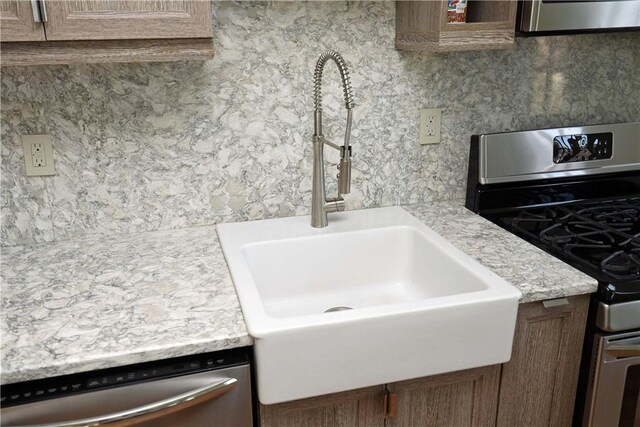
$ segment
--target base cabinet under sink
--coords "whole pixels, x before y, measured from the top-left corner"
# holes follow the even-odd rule
[[[377,386],[351,391],[273,405],[260,405],[260,426],[276,427],[319,426],[357,426],[361,427],[392,426],[446,426],[457,427],[466,425],[481,426],[495,425],[498,391],[498,385],[500,378],[500,365],[484,367]]]
[[[388,393],[395,394],[396,404],[395,412],[388,412],[386,427],[412,426],[445,426],[456,427],[468,425],[475,426],[495,426],[498,392],[498,387],[500,379],[500,365],[489,366],[389,384],[387,386]]]
[[[260,426],[287,427],[312,426],[360,426],[383,427],[385,419],[385,387],[381,385],[344,392],[272,405],[259,405]]]
[[[582,343],[589,301],[589,295],[568,298],[569,304],[547,308],[540,302],[520,304],[511,361],[507,363],[394,383],[274,405],[261,405],[259,417],[261,427],[313,425],[324,426],[405,426],[508,426],[512,425],[563,426],[571,425]]]

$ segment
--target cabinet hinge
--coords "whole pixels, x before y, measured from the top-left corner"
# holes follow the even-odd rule
[[[385,417],[389,417],[391,418],[395,417],[396,413],[397,403],[397,393],[392,392],[385,388],[384,399],[384,409]]]

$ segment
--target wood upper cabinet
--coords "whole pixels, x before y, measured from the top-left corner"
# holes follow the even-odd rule
[[[19,0],[0,0],[0,42],[23,41],[41,41],[45,40],[44,28],[42,24],[34,19],[34,12],[31,1]]]
[[[447,427],[482,426],[494,426],[495,424],[500,375],[501,369],[500,365],[484,367],[389,384],[387,388],[389,392],[395,394],[396,405],[394,413],[389,413],[386,426],[390,427],[437,426]]]
[[[384,427],[385,408],[384,404],[384,386],[376,386],[346,392],[272,405],[260,405],[260,427],[294,427],[305,426],[350,427]]]
[[[467,4],[467,23],[448,23],[447,18],[447,0],[423,0],[411,1],[397,0],[396,5],[396,31],[395,44],[397,49],[413,51],[446,51],[496,49],[508,48],[514,44],[517,6],[517,0],[469,0]]]
[[[46,1],[47,22],[45,23],[47,40],[89,40],[134,39],[187,38],[212,37],[210,13],[210,5],[208,1],[160,0],[67,0],[63,1]]]
[[[3,66],[53,64],[118,62],[148,62],[199,59],[209,59],[213,57],[212,27],[210,1],[194,0],[0,0],[1,49]]]
[[[503,366],[497,422],[498,426],[526,425],[531,426],[571,426],[582,346],[589,301],[589,295],[568,298],[569,305],[545,308],[542,302],[520,304],[511,360]]]

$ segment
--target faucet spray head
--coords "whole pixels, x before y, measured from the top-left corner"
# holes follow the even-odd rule
[[[341,153],[341,157],[340,162],[338,167],[339,171],[338,178],[338,191],[339,195],[347,194],[350,193],[351,173],[351,147],[349,146],[346,150],[342,146]]]
[[[352,122],[352,109],[347,109],[347,121],[345,131],[345,135],[344,144],[340,151],[340,163],[338,167],[339,169],[338,191],[339,195],[350,193],[351,173],[351,158],[352,150],[350,144],[350,138]]]

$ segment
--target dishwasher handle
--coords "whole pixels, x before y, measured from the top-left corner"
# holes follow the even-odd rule
[[[83,427],[107,425],[110,427],[120,427],[131,426],[189,408],[196,405],[223,395],[232,389],[237,384],[237,379],[233,378],[224,378],[212,384],[159,401],[134,408],[105,415],[75,420],[29,426],[23,427]]]

